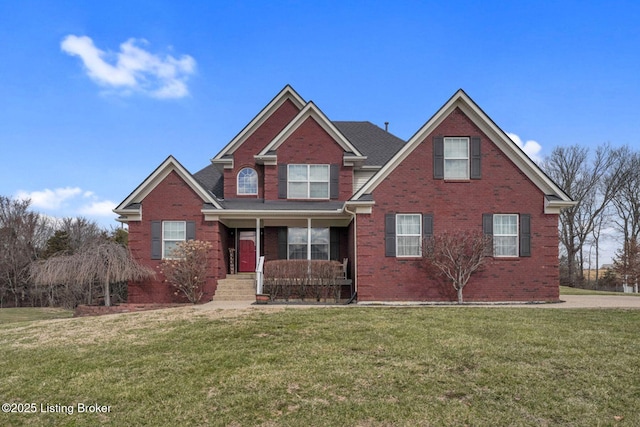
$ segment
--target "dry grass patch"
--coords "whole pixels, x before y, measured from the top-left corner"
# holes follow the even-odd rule
[[[0,397],[7,402],[71,403],[90,401],[113,406],[110,414],[62,416],[58,414],[0,414],[0,425],[225,425],[404,426],[427,425],[640,425],[637,408],[640,403],[637,329],[640,325],[640,310],[539,310],[504,308],[427,307],[411,308],[346,308],[215,311],[186,307],[159,311],[36,323],[31,329],[22,325],[0,327],[0,370],[6,374],[0,386]],[[39,347],[32,342],[42,337],[46,343]],[[31,339],[26,347],[19,339]]]

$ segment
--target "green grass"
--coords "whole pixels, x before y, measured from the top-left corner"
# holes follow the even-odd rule
[[[72,406],[93,403],[112,406],[107,414],[0,414],[0,425],[97,425],[344,426],[439,426],[640,425],[640,339],[640,310],[560,310],[521,308],[437,307],[348,307],[262,311],[222,318],[221,312],[206,312],[185,308],[133,314],[0,325],[0,401]]]
[[[632,293],[613,292],[592,290],[586,289],[576,288],[565,286],[560,286],[560,295],[598,295],[603,296],[612,295],[619,296],[640,297],[640,294]]]
[[[58,308],[0,308],[0,324],[18,322],[42,320],[72,317],[74,311]]]

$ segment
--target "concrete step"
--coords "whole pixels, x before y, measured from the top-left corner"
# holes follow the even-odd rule
[[[217,288],[212,301],[244,301],[255,300],[255,294],[256,290],[255,277],[255,273],[242,273],[240,274],[227,276],[227,278],[218,280]]]

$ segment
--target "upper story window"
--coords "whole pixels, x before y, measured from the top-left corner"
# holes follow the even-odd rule
[[[171,251],[176,247],[178,243],[186,240],[186,221],[162,221],[162,258],[171,258]]]
[[[469,139],[465,137],[446,137],[444,140],[444,179],[469,179]]]
[[[254,169],[250,168],[244,168],[238,173],[237,180],[237,195],[258,195],[258,177],[257,173]]]
[[[293,199],[329,199],[329,188],[330,178],[329,165],[312,165],[288,164],[287,183],[288,190],[287,197]]]

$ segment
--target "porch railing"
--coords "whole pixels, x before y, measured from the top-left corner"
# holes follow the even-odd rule
[[[256,293],[258,294],[262,294],[263,292],[264,274],[264,264],[265,258],[264,256],[260,256],[256,270]]]

